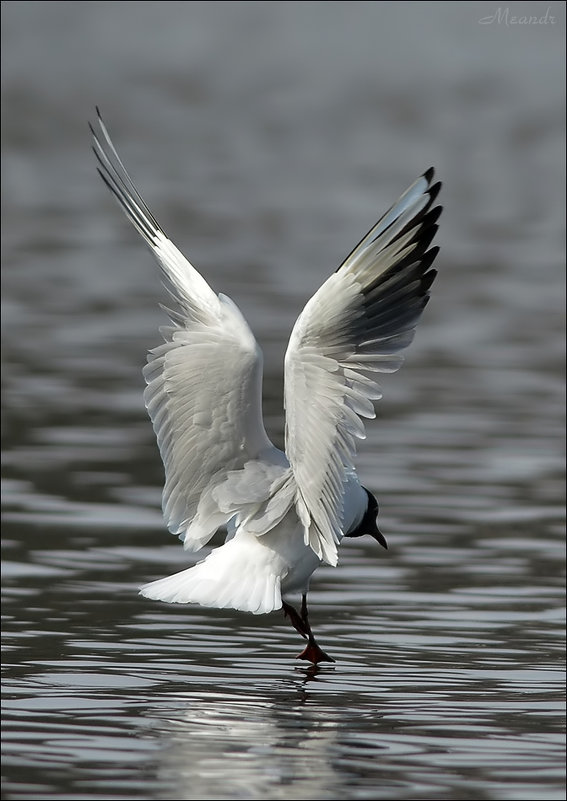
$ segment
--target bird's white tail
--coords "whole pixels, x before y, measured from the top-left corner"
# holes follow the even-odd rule
[[[274,552],[262,545],[260,540],[253,536],[243,542],[240,537],[231,540],[212,551],[206,559],[192,567],[165,578],[148,583],[140,588],[140,594],[147,598],[172,603],[193,603],[216,608],[232,608],[257,614],[267,613],[282,607],[281,592],[281,568],[274,559]]]

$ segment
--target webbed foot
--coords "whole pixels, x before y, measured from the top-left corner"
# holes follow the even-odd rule
[[[333,663],[336,661],[322,650],[315,640],[310,640],[310,641],[305,648],[296,658],[312,662],[315,665],[324,661]]]

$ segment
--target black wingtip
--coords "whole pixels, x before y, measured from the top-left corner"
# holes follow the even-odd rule
[[[429,182],[427,183],[431,183],[435,173],[435,167],[431,167],[423,173],[423,177]]]
[[[438,205],[433,208],[429,207],[429,211],[423,216],[422,221],[422,226],[424,230],[428,229],[431,226],[436,224],[440,216],[442,211],[442,207]]]
[[[430,185],[427,191],[430,197],[430,204],[432,204],[436,199],[442,187],[442,183],[437,181],[434,185]]]

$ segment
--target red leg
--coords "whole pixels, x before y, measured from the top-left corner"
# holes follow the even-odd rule
[[[299,615],[296,609],[292,606],[284,601],[281,602],[285,617],[289,617],[290,621],[297,632],[301,634],[304,638],[308,638],[309,634],[309,630],[305,625],[303,617]]]
[[[305,593],[302,596],[301,615],[301,619],[304,625],[304,629],[307,633],[308,643],[304,650],[296,657],[311,662],[315,665],[322,661],[333,662],[336,661],[322,650],[316,641],[309,624],[307,601],[307,597]]]

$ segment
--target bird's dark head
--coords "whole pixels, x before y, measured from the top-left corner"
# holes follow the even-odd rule
[[[378,502],[373,494],[363,487],[367,495],[368,501],[366,512],[361,520],[355,528],[344,535],[347,537],[359,537],[367,534],[371,536],[386,549],[388,546],[385,538],[377,526],[377,517],[379,509]]]

